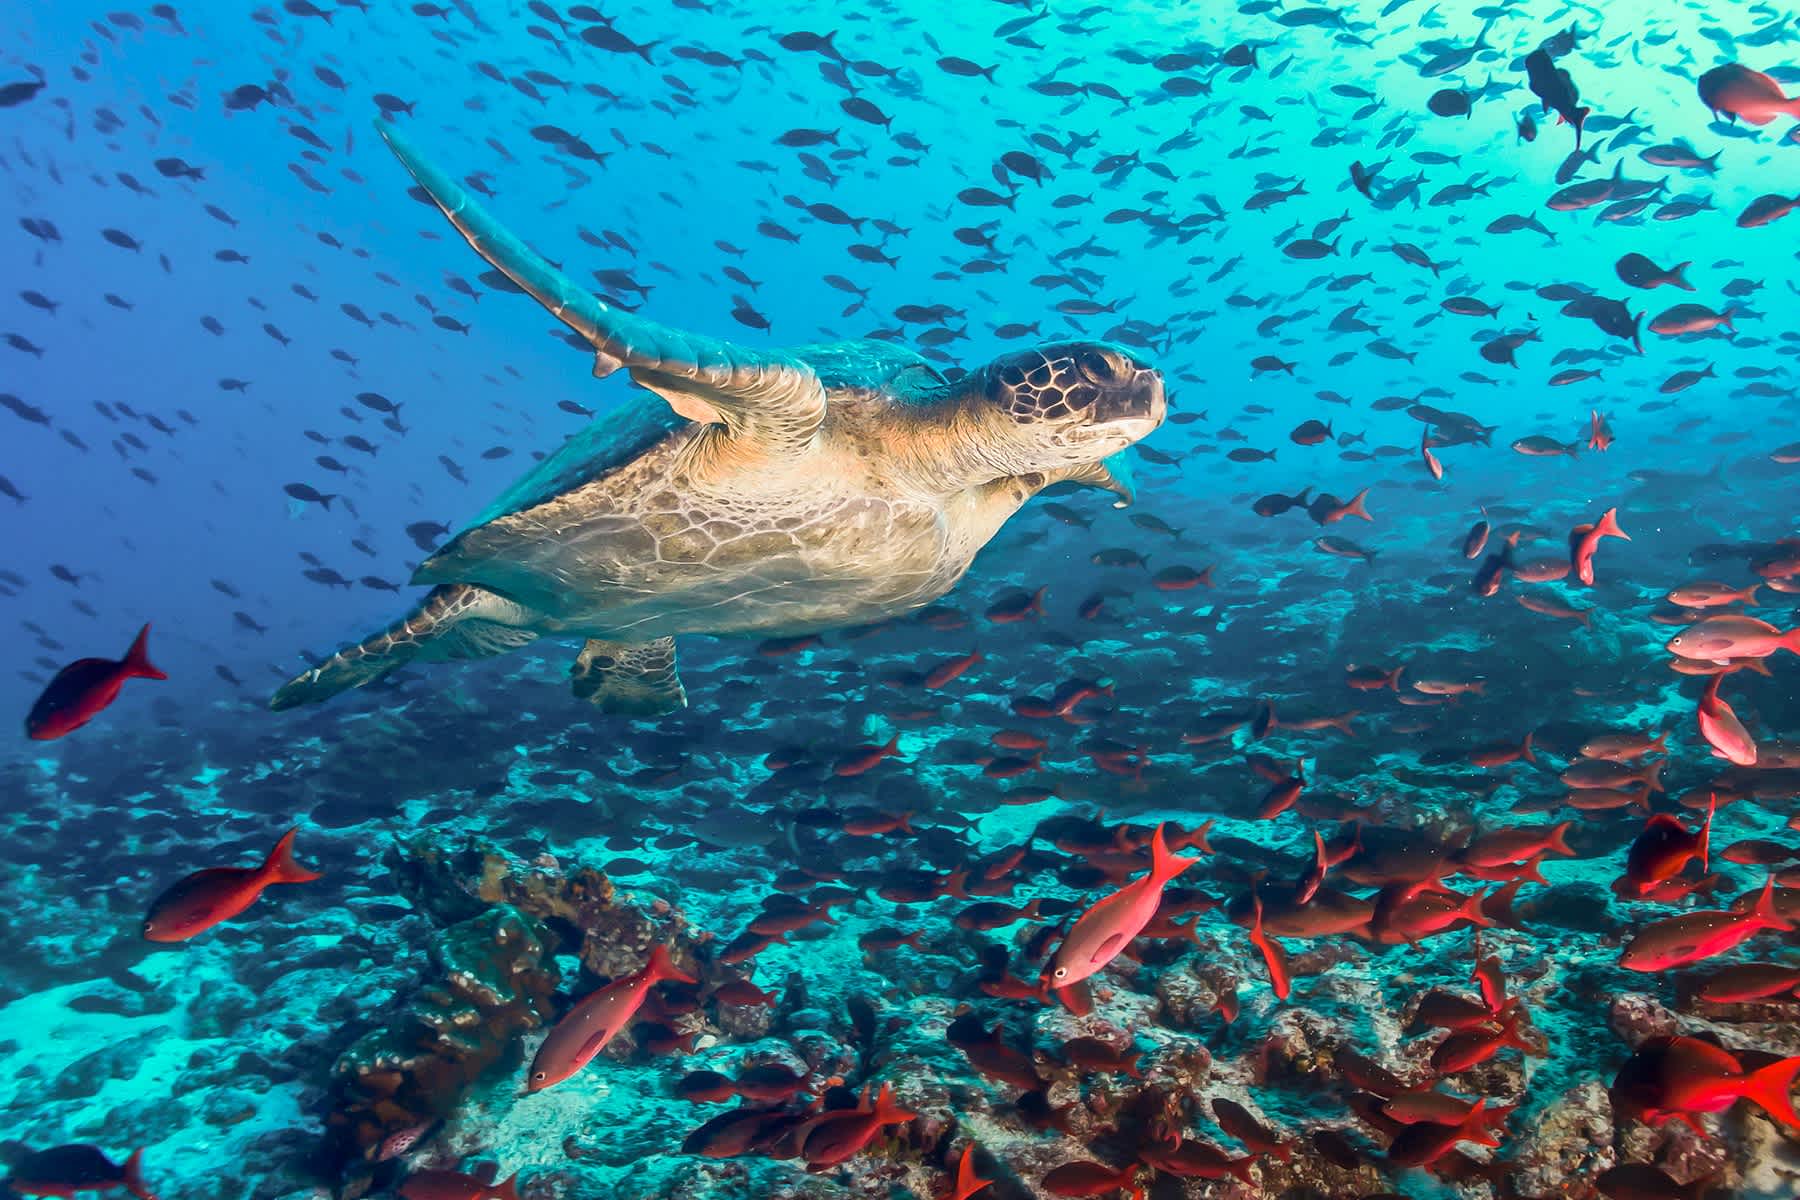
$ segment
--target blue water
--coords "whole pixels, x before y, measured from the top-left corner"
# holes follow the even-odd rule
[[[584,43],[580,6],[294,2],[123,9],[75,2],[9,10],[0,82],[45,81],[0,114],[3,195],[0,456],[4,616],[14,649],[0,706],[21,715],[70,660],[121,655],[142,623],[166,682],[133,681],[86,729],[4,753],[3,1159],[70,1141],[145,1156],[159,1194],[310,1196],[395,1187],[413,1169],[518,1170],[525,1196],[773,1194],[807,1180],[801,1161],[683,1157],[681,1140],[716,1109],[671,1098],[687,1071],[784,1060],[857,1088],[890,1079],[927,1118],[808,1185],[816,1195],[936,1195],[967,1136],[1000,1195],[1042,1195],[1047,1169],[1074,1158],[1141,1163],[1132,1128],[1100,1130],[1139,1083],[1060,1067],[1052,1103],[1093,1102],[1071,1133],[1037,1133],[943,1036],[960,1003],[1048,1051],[1079,1032],[1130,1031],[1162,1085],[1246,1101],[1298,1141],[1294,1163],[1260,1160],[1256,1195],[1448,1194],[1445,1182],[1383,1163],[1387,1134],[1354,1119],[1329,1069],[1264,1077],[1269,1038],[1292,1046],[1305,1009],[1340,1043],[1400,1068],[1407,1001],[1430,985],[1468,991],[1469,935],[1374,951],[1346,935],[1289,944],[1329,950],[1278,1003],[1256,949],[1220,912],[1198,917],[1200,949],[1116,971],[1091,1018],[974,990],[983,941],[1019,952],[1025,926],[972,935],[950,924],[965,899],[897,907],[874,893],[900,867],[948,872],[1057,818],[1200,823],[1236,838],[1185,881],[1223,900],[1299,870],[1344,818],[1422,829],[1454,850],[1476,830],[1576,817],[1575,851],[1522,890],[1518,928],[1492,930],[1546,1050],[1456,1086],[1520,1108],[1474,1195],[1546,1195],[1653,1156],[1686,1181],[1716,1156],[1741,1196],[1792,1195],[1796,1157],[1760,1115],[1712,1125],[1709,1151],[1646,1141],[1594,1100],[1634,1045],[1605,1026],[1613,992],[1644,992],[1683,1033],[1711,1030],[1735,1050],[1800,1054],[1789,1006],[1707,1010],[1675,977],[1618,971],[1618,940],[1701,899],[1604,907],[1644,812],[1558,812],[1559,775],[1600,732],[1671,730],[1662,810],[1697,824],[1709,791],[1728,793],[1711,844],[1767,838],[1788,853],[1718,861],[1720,904],[1795,866],[1800,667],[1781,650],[1721,686],[1764,753],[1761,768],[1728,771],[1695,730],[1696,679],[1668,670],[1669,589],[1701,579],[1762,588],[1751,614],[1786,632],[1800,622],[1791,573],[1767,566],[1796,535],[1798,217],[1740,227],[1759,196],[1800,196],[1800,130],[1788,115],[1760,127],[1712,118],[1694,80],[1735,60],[1800,89],[1790,18],[1759,4],[1623,7],[1350,3],[1332,12],[1271,4],[641,5],[604,11],[641,54]],[[1132,451],[1136,504],[1088,490],[1033,501],[1005,526],[943,603],[962,613],[780,654],[749,639],[681,639],[689,708],[655,722],[606,717],[568,693],[577,641],[545,641],[489,663],[421,665],[314,709],[268,712],[277,685],[407,611],[412,570],[445,536],[408,525],[462,527],[561,441],[637,394],[531,301],[502,291],[377,137],[378,93],[419,150],[571,277],[663,324],[765,348],[868,337],[910,345],[949,376],[1043,341],[1109,340],[1164,373],[1170,420]],[[768,1022],[670,1014],[698,1052],[611,1051],[559,1090],[520,1099],[521,1063],[567,1001],[643,964],[642,921],[707,969],[788,869],[828,865],[866,893],[800,943],[758,956],[757,985],[789,993]],[[458,953],[474,957],[503,899],[549,934],[534,983],[479,1011],[478,1064],[387,1113],[380,1135],[430,1119],[419,1146],[380,1163],[332,1118],[371,1029],[402,1028]],[[243,916],[172,949],[138,940],[145,906],[192,869],[255,863],[290,824],[321,883],[273,890]],[[1666,184],[1636,216],[1547,207],[1576,136],[1526,90],[1523,56],[1574,25],[1561,59],[1591,110],[1573,183],[1612,175]],[[1567,531],[1613,507],[1630,539],[1601,544],[1595,588],[1509,579],[1483,599],[1458,548],[1475,521],[1520,534],[1519,561],[1564,557]],[[1057,896],[1071,917],[1119,883],[1082,875],[1052,826],[1005,903]],[[1170,991],[1220,965],[1241,984],[1242,1017],[1177,1020]],[[577,916],[542,898],[584,865],[614,875],[627,916]],[[1250,819],[1267,786],[1244,757],[1303,764],[1310,802],[1270,822]],[[1113,688],[1077,708],[1093,725],[1016,716],[1012,702],[1080,677]],[[1484,441],[1435,446],[1441,481],[1421,465],[1422,419],[1393,396],[1493,427]],[[1205,716],[1271,706],[1286,722],[1262,742],[1183,743]],[[1367,495],[1370,522],[1253,513],[1262,495]],[[1562,284],[1645,315],[1642,348],[1567,314]],[[1408,666],[1407,679],[1483,685],[1429,709],[1420,690],[1351,691],[1348,668]],[[1044,736],[1041,768],[1004,781],[982,774],[998,729]],[[1628,252],[1685,271],[1694,291],[1633,289],[1614,270]],[[856,1061],[847,996],[899,1022],[873,1060]],[[1732,327],[1663,337],[1650,322],[1682,302],[1731,313]],[[1545,1167],[1559,1121],[1590,1110],[1598,1147]],[[841,814],[873,806],[930,831],[852,839]],[[1540,761],[1474,767],[1467,749],[1532,732]],[[899,738],[899,756],[857,776],[827,770],[848,747]],[[1639,152],[1674,141],[1718,158],[1716,172],[1652,166]],[[903,676],[975,648],[984,659],[940,691]],[[1800,963],[1780,931],[1711,962]],[[924,947],[862,953],[857,937],[884,925],[924,931]],[[1352,1172],[1305,1138],[1345,1128],[1367,1154]],[[1042,586],[1044,616],[997,623],[984,610]],[[479,839],[499,857],[434,866],[438,847]],[[1211,588],[1158,589],[1153,574],[1211,567]],[[1103,737],[1147,755],[1111,772],[1090,753]],[[1584,623],[1525,610],[1521,594],[1588,611]],[[1511,367],[1478,352],[1504,334],[1527,334]],[[546,127],[583,139],[603,164],[560,153]],[[1352,734],[1293,725],[1358,708]],[[1468,117],[1431,113],[1444,88],[1473,99]],[[1370,200],[1351,186],[1351,163],[1382,166]],[[1321,553],[1322,536],[1351,539],[1373,562]],[[1312,236],[1337,248],[1311,261],[1282,249]],[[1332,422],[1321,445],[1289,438],[1306,419]],[[1488,317],[1442,311],[1454,295],[1499,308]],[[1164,1171],[1153,1195],[1226,1195],[1178,1183]],[[1532,436],[1573,448],[1546,458],[1512,448]],[[1025,785],[1056,789],[1038,805],[999,802]],[[834,204],[861,230],[805,211]],[[558,882],[510,892],[534,868]]]

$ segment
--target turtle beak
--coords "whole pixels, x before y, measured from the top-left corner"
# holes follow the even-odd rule
[[[1160,427],[1166,415],[1167,407],[1165,386],[1161,373],[1153,368],[1140,367],[1128,383],[1110,390],[1104,397],[1096,414],[1096,419],[1134,442]]]

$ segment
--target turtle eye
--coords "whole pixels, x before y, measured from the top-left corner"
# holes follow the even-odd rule
[[[1097,349],[1085,349],[1078,352],[1075,357],[1077,368],[1088,382],[1098,385],[1112,385],[1122,382],[1126,376],[1125,366],[1114,353]]]

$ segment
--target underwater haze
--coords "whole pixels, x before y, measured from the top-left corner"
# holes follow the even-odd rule
[[[593,1198],[1336,1200],[1794,1200],[1800,1174],[1800,23],[1774,3],[1082,2],[302,0],[124,5],[16,4],[1,19],[0,616],[15,648],[0,693],[18,723],[0,766],[0,1195],[578,1200]]]

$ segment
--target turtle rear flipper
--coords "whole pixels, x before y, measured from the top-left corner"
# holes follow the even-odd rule
[[[341,649],[320,665],[299,675],[280,688],[270,700],[270,708],[279,711],[322,701],[348,689],[365,685],[407,662],[479,658],[497,655],[535,640],[539,634],[525,626],[534,616],[528,609],[491,591],[468,584],[452,584],[434,588],[411,614],[356,644]]]
[[[815,371],[792,354],[742,347],[726,341],[673,329],[613,307],[575,283],[496,220],[453,178],[426,160],[392,123],[377,122],[378,131],[418,184],[478,253],[596,349],[596,377],[625,367],[635,382],[664,398],[678,414],[700,423],[722,423],[730,434],[767,452],[795,454],[807,449],[825,417],[825,391]]]
[[[573,692],[578,698],[587,699],[607,713],[635,716],[658,716],[686,706],[687,698],[677,670],[674,638],[665,637],[642,643],[588,639],[571,670]]]

